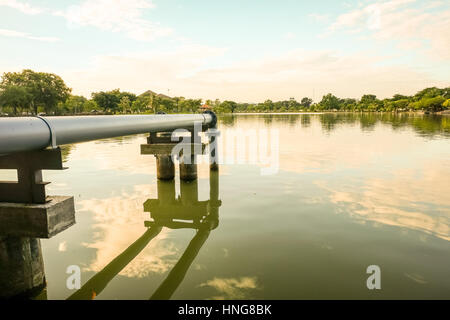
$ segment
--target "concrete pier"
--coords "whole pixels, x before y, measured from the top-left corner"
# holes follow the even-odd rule
[[[191,181],[197,179],[197,156],[203,154],[203,153],[207,145],[201,143],[201,139],[198,137],[193,143],[177,142],[172,142],[171,139],[170,133],[152,133],[148,139],[146,144],[141,145],[141,155],[154,155],[156,158],[157,178],[161,180],[170,180],[174,179],[175,171],[172,156],[173,151],[179,159],[180,179],[183,181]]]
[[[45,288],[46,283],[45,280],[44,266],[41,247],[39,239],[31,238],[8,237],[2,236],[0,238],[0,299],[15,297],[28,298],[36,295]]]
[[[174,164],[170,155],[156,155],[157,178],[161,180],[173,180],[175,175],[175,168]]]
[[[180,172],[180,180],[185,181],[191,181],[196,180],[198,176],[197,173],[197,160],[195,155],[191,155],[187,160],[185,156],[181,157],[179,166]]]
[[[0,156],[0,169],[16,169],[18,173],[18,182],[0,182],[0,298],[32,298],[43,292],[46,285],[45,280],[45,273],[40,238],[50,238],[75,224],[75,210],[73,197],[55,196],[47,196],[45,186],[49,183],[42,180],[42,170],[63,170],[63,166],[61,150],[56,148]]]
[[[159,154],[155,154],[157,170],[157,178],[161,180],[173,180],[175,175],[175,169],[174,164],[170,155]],[[147,141],[155,144],[163,142],[170,143],[171,136],[171,132],[162,132],[158,134],[152,133]]]
[[[220,134],[216,129],[214,129],[207,132],[207,134],[209,142],[209,156],[210,170],[214,171],[218,171],[219,167],[218,143],[217,139]]]

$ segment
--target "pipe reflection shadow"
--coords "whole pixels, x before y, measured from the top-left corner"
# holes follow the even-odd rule
[[[112,279],[118,275],[152,240],[159,235],[163,228],[176,229],[195,229],[196,233],[183,254],[165,279],[149,299],[156,300],[170,299],[173,294],[183,280],[191,265],[209,236],[211,231],[217,228],[219,224],[219,208],[221,204],[219,197],[219,171],[210,171],[210,199],[206,201],[198,201],[198,184],[197,180],[189,182],[180,181],[180,196],[176,197],[175,181],[158,181],[158,199],[148,199],[144,204],[144,211],[149,212],[152,220],[146,221],[145,226],[149,228],[144,234],[99,272],[95,275],[83,286],[67,299],[72,300],[86,300],[93,299],[103,291]]]

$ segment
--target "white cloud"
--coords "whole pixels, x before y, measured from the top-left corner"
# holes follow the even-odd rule
[[[41,13],[45,11],[45,9],[33,6],[27,3],[15,0],[0,0],[0,6],[4,6],[19,10],[20,11],[25,14],[31,15],[35,15]]]
[[[371,34],[369,39],[381,42],[393,41],[397,44],[399,48],[406,48],[417,47],[418,40],[422,41],[421,52],[426,54],[430,57],[445,60],[450,59],[450,17],[450,9],[448,6],[437,12],[431,10],[444,4],[440,2],[426,3],[423,5],[418,4],[416,0],[390,0],[369,4],[350,11],[338,16],[328,29],[327,35],[333,34],[337,31],[346,31],[356,33],[367,31]],[[414,7],[408,6],[414,2]]]
[[[311,96],[315,92],[316,101],[325,94],[331,92],[339,96],[359,98],[364,94],[370,92],[380,97],[391,97],[394,93],[412,94],[428,86],[448,86],[448,82],[437,81],[431,75],[403,66],[380,65],[389,58],[362,53],[350,55],[344,55],[331,51],[316,51],[296,50],[277,56],[249,61],[243,61],[219,68],[207,68],[207,63],[225,51],[221,49],[201,46],[190,46],[177,48],[169,52],[149,52],[117,56],[98,56],[93,65],[81,70],[61,74],[70,86],[74,88],[74,93],[88,95],[93,91],[119,88],[139,93],[149,89],[159,92],[167,92],[168,88],[173,95],[191,97],[229,99],[237,101],[258,102],[267,99],[277,100],[293,97],[299,99],[305,96]]]
[[[209,59],[217,56],[223,53],[224,49],[202,46],[190,45],[176,48],[169,51],[155,51],[132,53],[125,55],[109,55],[96,57],[92,66],[88,66],[86,69],[70,71],[63,74],[64,78],[79,94],[83,94],[89,97],[90,92],[115,88],[119,88],[138,93],[144,92],[149,89],[163,93],[170,89],[171,94],[175,95],[188,94],[187,96],[191,96],[187,91],[183,90],[183,83],[189,87],[190,81],[185,78],[194,77]]]
[[[0,36],[22,38],[33,40],[48,42],[56,42],[60,40],[59,38],[53,37],[49,37],[33,36],[28,33],[12,30],[4,29],[0,29]]]
[[[10,37],[25,37],[26,35],[26,33],[21,32],[17,31],[4,29],[0,29],[0,35]]]
[[[90,26],[98,28],[102,30],[114,32],[123,32],[130,38],[141,41],[150,41],[156,38],[169,35],[172,31],[170,28],[163,27],[158,23],[149,21],[143,17],[146,9],[151,9],[155,7],[152,1],[148,0],[85,0],[79,4],[70,6],[64,10],[57,11],[53,11],[53,15],[65,17],[70,27],[79,27]],[[33,6],[27,3],[16,0],[0,0],[0,6],[5,6],[19,10],[25,14],[34,15],[46,12],[51,12],[50,9]],[[54,41],[54,38],[45,37],[39,38],[34,40],[50,41]]]
[[[371,23],[373,20],[377,20],[381,18],[380,15],[392,12],[398,9],[403,7],[404,5],[417,1],[415,0],[391,0],[387,1],[383,1],[370,4],[348,12],[340,15],[337,17],[335,22],[330,26],[329,31],[335,31],[347,27],[353,27],[359,24],[366,24],[370,28]]]
[[[86,0],[78,5],[71,6],[64,11],[59,11],[54,13],[55,15],[62,16],[66,18],[70,26],[74,27],[79,26],[92,26],[106,31],[119,32],[124,32],[130,38],[141,41],[149,41],[161,36],[165,36],[171,33],[171,29],[163,27],[156,23],[151,22],[143,18],[144,10],[154,8],[154,4],[150,1],[146,0]]]

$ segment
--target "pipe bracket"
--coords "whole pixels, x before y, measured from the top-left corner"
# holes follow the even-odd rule
[[[56,139],[56,135],[53,129],[52,128],[51,124],[44,118],[40,116],[35,116],[38,118],[42,120],[47,126],[49,128],[50,134],[51,147],[52,149],[56,149],[57,148]]]

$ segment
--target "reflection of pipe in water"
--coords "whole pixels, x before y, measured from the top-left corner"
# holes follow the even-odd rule
[[[147,246],[149,242],[161,232],[162,227],[156,226],[149,229],[136,241],[112,261],[104,268],[90,279],[85,285],[68,298],[70,300],[81,300],[94,299],[97,295],[101,293],[111,280],[120,272]]]
[[[198,201],[198,180],[194,180],[189,182],[181,181],[180,184],[181,204],[185,206],[190,206],[188,205],[196,204]]]
[[[185,276],[189,268],[194,260],[198,254],[201,248],[205,242],[208,238],[210,233],[210,229],[200,229],[191,241],[188,246],[184,253],[162,284],[158,288],[152,296],[151,296],[150,300],[166,300],[170,298],[181,283]]]
[[[221,206],[221,202],[219,199],[219,172],[216,170],[210,170],[210,199],[208,205],[209,203],[209,213],[211,217],[216,217],[217,225],[211,228],[213,229],[217,227],[218,225],[219,217],[218,219],[219,211],[219,207]]]
[[[150,298],[152,300],[165,300],[170,299],[185,277],[188,270],[197,256],[200,250],[210,235],[211,230],[217,228],[219,222],[218,221],[219,208],[221,205],[219,198],[219,175],[218,171],[210,170],[210,199],[208,202],[208,213],[204,220],[202,221],[200,226],[196,223],[192,224],[197,227],[198,231],[191,241],[180,259],[164,281]],[[196,192],[197,188],[197,184],[191,185],[182,182],[180,186],[181,190],[181,200],[183,205],[187,205],[193,201],[197,201],[198,197]],[[183,194],[183,187],[186,190]]]
[[[100,294],[112,279],[118,274],[147,246],[150,241],[160,233],[163,227],[174,228],[190,228],[198,230],[196,234],[177,263],[173,268],[165,280],[159,287],[150,299],[157,300],[169,299],[181,283],[191,265],[209,236],[210,232],[218,226],[218,215],[221,204],[219,197],[219,175],[217,171],[210,171],[210,201],[198,202],[198,181],[186,182],[181,182],[180,187],[181,195],[179,199],[175,199],[175,182],[158,181],[158,199],[150,199],[144,204],[155,216],[155,221],[149,223],[150,228],[142,236],[104,268],[90,279],[84,286],[67,299],[74,300],[82,300],[93,299]],[[172,219],[190,220],[195,223],[176,221]]]
[[[176,195],[176,191],[175,184],[173,180],[171,181],[157,180],[157,192],[158,200],[159,200],[161,204],[173,204],[175,200]]]
[[[186,228],[197,229],[202,228],[202,220],[209,215],[208,209],[209,205],[209,201],[198,201],[198,181],[187,182],[181,181],[180,186],[181,195],[175,198],[175,183],[172,181],[158,181],[158,199],[148,199],[144,204],[144,211],[149,213],[153,221],[145,221],[145,225],[149,227],[154,225],[158,225],[172,229]]]

